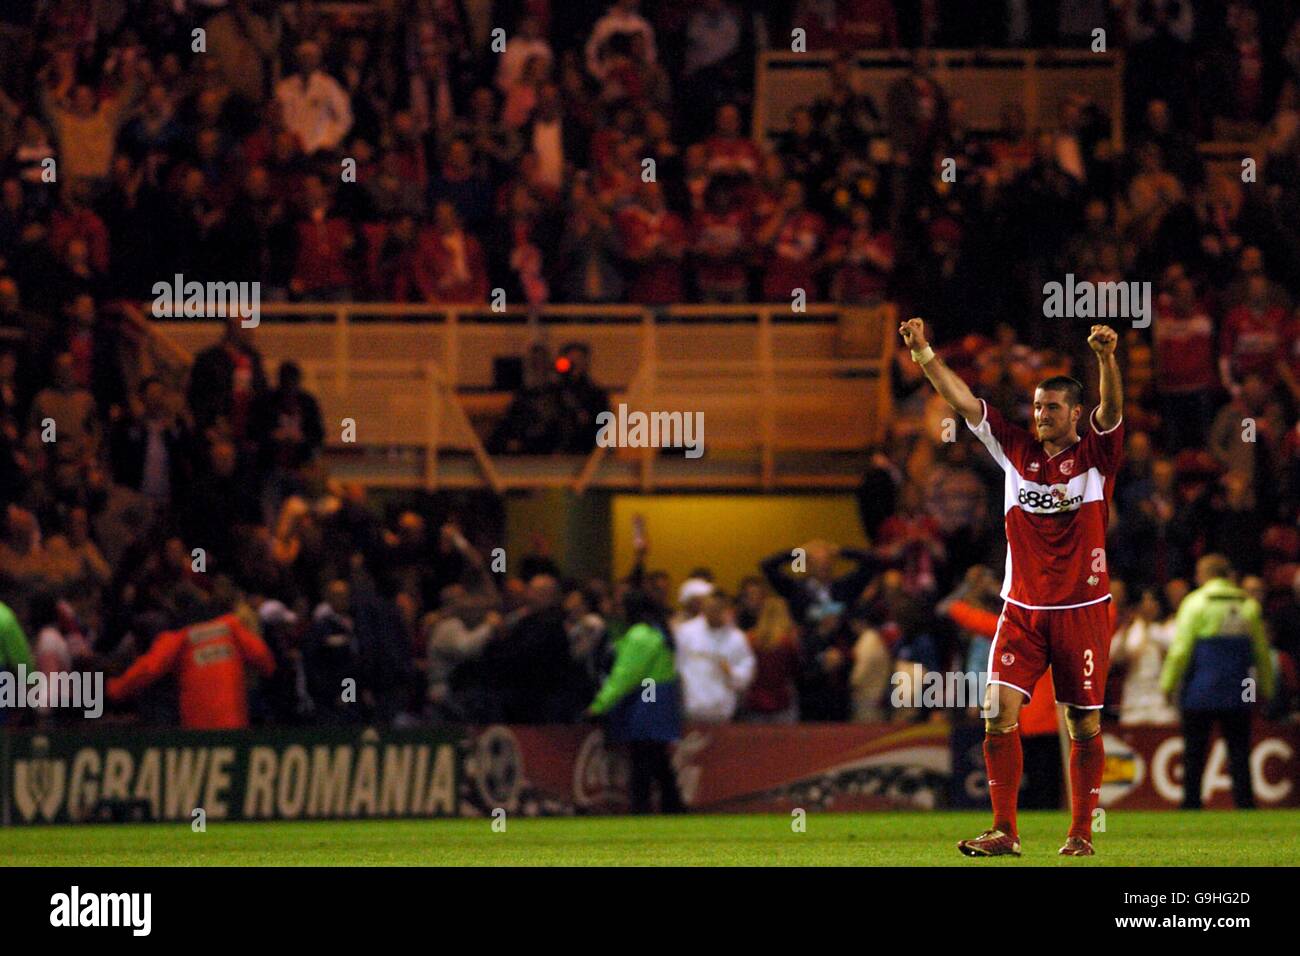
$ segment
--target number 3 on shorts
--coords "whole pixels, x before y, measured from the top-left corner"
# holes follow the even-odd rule
[[[1083,675],[1087,677],[1091,676],[1094,670],[1093,649],[1085,649],[1083,653],[1084,659],[1084,666]]]

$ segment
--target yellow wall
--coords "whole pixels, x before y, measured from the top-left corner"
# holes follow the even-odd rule
[[[609,577],[608,562],[610,547],[608,497],[601,493],[590,493],[579,497],[566,490],[548,489],[509,496],[506,507],[507,567],[512,557],[535,553],[535,537],[545,539],[551,557],[572,579],[582,580],[589,576]]]
[[[743,577],[758,572],[758,561],[780,549],[796,547],[818,537],[842,546],[865,546],[855,500],[851,495],[639,495],[615,494],[612,506],[614,573],[621,578],[632,567],[632,516],[643,514],[650,543],[648,568],[668,570],[675,588],[695,566],[711,567],[719,586],[732,592]]]

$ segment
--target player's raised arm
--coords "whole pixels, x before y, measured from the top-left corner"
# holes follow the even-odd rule
[[[1100,368],[1099,390],[1100,404],[1095,415],[1097,427],[1102,431],[1108,431],[1116,426],[1122,417],[1123,405],[1121,375],[1116,357],[1117,333],[1106,325],[1093,325],[1087,342],[1097,355]]]
[[[936,355],[926,342],[923,319],[913,318],[901,323],[899,330],[905,343],[911,350],[913,359],[919,363],[924,373],[941,397],[973,427],[978,426],[983,418],[983,408],[979,399],[975,397],[965,382]]]

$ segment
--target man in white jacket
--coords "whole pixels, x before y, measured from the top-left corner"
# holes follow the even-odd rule
[[[677,667],[683,683],[686,718],[693,721],[717,723],[731,721],[736,711],[740,697],[755,679],[756,659],[743,632],[732,623],[730,600],[716,591],[705,598],[701,613],[679,625],[675,632]]]
[[[316,43],[304,40],[295,50],[299,70],[284,78],[276,87],[275,96],[281,107],[286,128],[296,135],[305,154],[310,155],[322,150],[331,151],[340,147],[353,122],[350,101],[342,87],[332,76],[320,69],[321,51]]]

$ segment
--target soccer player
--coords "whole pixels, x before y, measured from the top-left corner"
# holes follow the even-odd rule
[[[927,345],[923,320],[914,318],[901,324],[899,332],[938,393],[967,423],[1005,473],[1004,512],[1008,549],[1001,595],[1005,602],[990,651],[985,754],[994,825],[975,839],[961,841],[957,848],[967,856],[1021,855],[1015,812],[1023,765],[1018,717],[1041,676],[1051,666],[1057,702],[1064,703],[1071,742],[1070,771],[1072,822],[1061,856],[1092,856],[1091,818],[1099,800],[1104,758],[1100,729],[1110,639],[1108,577],[1104,552],[1108,511],[1123,446],[1121,379],[1115,353],[1118,336],[1109,326],[1093,325],[1088,340],[1100,366],[1100,403],[1083,423],[1082,384],[1066,375],[1049,378],[1036,387],[1033,403],[1035,435],[1007,422],[997,410],[978,397]]]

